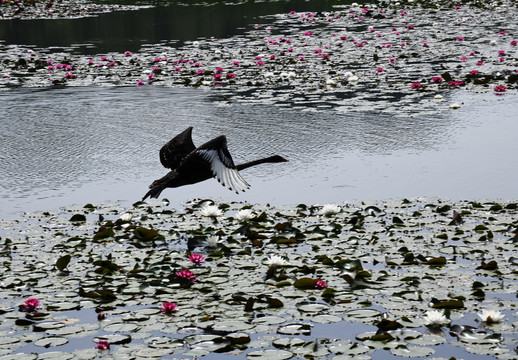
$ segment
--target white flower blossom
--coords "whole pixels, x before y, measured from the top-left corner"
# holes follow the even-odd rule
[[[442,311],[435,310],[431,310],[426,312],[424,317],[423,317],[425,325],[435,327],[440,327],[440,326],[448,324],[450,321],[444,314]]]
[[[204,216],[211,217],[215,217],[220,216],[223,214],[222,212],[217,206],[213,205],[206,205],[201,211],[200,209],[200,214]]]
[[[497,323],[501,321],[501,320],[506,316],[499,311],[495,310],[482,310],[482,312],[477,314],[480,318],[483,321],[489,323]]]
[[[266,260],[266,264],[270,266],[279,266],[286,265],[288,264],[286,260],[282,257],[277,255],[272,255]]]
[[[127,212],[125,213],[120,216],[120,220],[126,222],[128,222],[132,220],[133,215],[130,213]]]
[[[322,215],[329,216],[334,215],[340,212],[341,210],[341,209],[338,205],[332,204],[325,204],[322,208],[320,212]]]
[[[220,240],[218,236],[211,236],[207,238],[207,246],[210,247],[217,247],[218,243],[219,245]]]
[[[245,221],[250,219],[254,216],[252,210],[250,209],[244,209],[240,210],[236,213],[235,218],[240,221]]]

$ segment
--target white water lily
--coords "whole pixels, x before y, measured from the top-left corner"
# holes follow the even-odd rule
[[[125,212],[127,213],[125,213],[120,216],[120,220],[126,222],[132,221],[131,220],[133,216],[131,213]]]
[[[200,214],[204,216],[211,217],[215,217],[220,216],[223,214],[222,212],[217,206],[213,205],[206,205],[201,211],[200,209]]]
[[[482,310],[482,312],[477,314],[480,318],[483,321],[487,323],[497,323],[501,321],[501,320],[506,316],[499,311],[495,310]]]
[[[210,247],[217,247],[220,241],[220,240],[218,236],[211,236],[207,238],[207,246]]]
[[[282,257],[277,255],[271,255],[266,261],[265,263],[270,266],[279,266],[286,265],[288,264],[286,260]]]
[[[254,215],[251,209],[242,209],[237,212],[235,218],[240,221],[245,221],[251,219]]]
[[[448,324],[450,321],[444,314],[442,311],[434,310],[430,310],[426,312],[424,317],[423,317],[425,325],[433,327],[440,327],[440,326]]]
[[[340,206],[333,204],[325,204],[322,208],[320,212],[322,215],[329,216],[334,215],[340,212],[341,210]]]
[[[460,104],[456,103],[452,103],[450,106],[451,109],[459,109],[461,107]]]

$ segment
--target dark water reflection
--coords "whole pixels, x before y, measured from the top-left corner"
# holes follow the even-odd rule
[[[10,105],[3,109],[0,127],[1,161],[0,184],[0,218],[24,211],[42,210],[68,204],[120,200],[130,203],[140,199],[150,182],[165,173],[158,160],[158,149],[170,138],[190,125],[194,126],[194,141],[198,144],[220,134],[226,134],[236,163],[276,153],[288,158],[290,163],[266,165],[244,171],[243,175],[253,186],[245,194],[235,195],[214,181],[176,189],[168,189],[162,194],[176,204],[197,197],[218,197],[226,201],[242,201],[283,204],[339,202],[355,199],[381,199],[395,197],[438,196],[456,199],[497,197],[516,198],[514,183],[518,171],[512,166],[518,146],[514,138],[518,126],[509,115],[518,109],[518,99],[511,97],[500,98],[488,95],[463,95],[464,107],[460,110],[429,118],[404,118],[368,113],[350,115],[296,111],[261,105],[224,104],[213,100],[209,92],[152,87],[134,88],[91,88],[43,90],[21,89],[0,93],[0,103]]]
[[[173,45],[184,41],[210,37],[225,38],[241,33],[255,23],[261,23],[261,16],[288,12],[292,10],[301,11],[319,11],[330,10],[334,4],[345,2],[332,0],[290,0],[286,1],[242,2],[234,5],[217,1],[212,5],[196,5],[186,6],[175,3],[162,2],[155,7],[141,9],[137,11],[118,11],[93,17],[73,19],[27,20],[0,20],[0,43],[8,44],[31,45],[43,48],[72,48],[72,53],[91,55],[113,52],[137,51],[145,44],[161,44]]]

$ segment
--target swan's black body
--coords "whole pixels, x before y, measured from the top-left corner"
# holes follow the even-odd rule
[[[235,165],[227,148],[226,136],[222,135],[196,148],[192,140],[192,126],[176,136],[160,149],[160,161],[164,167],[172,170],[163,177],[156,180],[150,185],[150,189],[143,198],[144,201],[147,197],[157,198],[164,189],[169,187],[173,188],[196,183],[215,177],[222,184],[235,192],[244,191],[249,187],[248,183],[242,178],[238,171],[253,166],[264,163],[286,162],[286,159],[278,155],[268,157],[241,164]]]

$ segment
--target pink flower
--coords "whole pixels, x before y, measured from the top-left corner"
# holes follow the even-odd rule
[[[199,67],[202,65],[198,62],[196,62],[192,65],[195,67]]]
[[[506,53],[504,50],[499,50],[498,53],[498,55],[502,56],[507,54]]]
[[[422,87],[422,86],[419,82],[415,82],[411,84],[411,88],[414,89],[421,89]]]
[[[154,73],[150,73],[149,75],[148,73],[148,79],[151,80],[155,77],[155,74]]]
[[[314,53],[320,53],[323,51],[320,49],[316,49],[315,48]]]
[[[329,58],[329,54],[325,53],[327,54],[322,54],[321,56],[323,60],[328,60]]]
[[[33,297],[29,298],[24,302],[23,309],[23,311],[28,312],[35,312],[38,307],[40,303],[38,299],[36,298],[31,298]]]
[[[270,60],[274,60],[275,59],[275,55],[271,55],[270,58]]]
[[[197,265],[201,264],[205,262],[205,257],[201,255],[196,253],[193,253],[188,256],[188,260],[192,263]],[[227,78],[230,76],[228,75],[233,75],[235,78],[235,75],[231,74],[227,74]]]
[[[303,34],[306,36],[311,36],[314,34],[310,31],[308,31]]]
[[[389,57],[389,62],[391,63],[395,63],[396,59],[395,57]]]
[[[500,57],[499,60],[501,62],[505,61],[505,57]]]
[[[385,72],[385,69],[381,68],[377,68],[376,71],[377,72],[382,73],[380,72]]]
[[[433,84],[434,83],[441,83],[445,80],[442,77],[438,76],[434,77],[432,79]]]
[[[221,74],[217,73],[213,75],[214,80],[218,81],[221,80],[222,76]]]
[[[223,68],[219,67],[216,68],[216,73],[222,73],[223,72]]]
[[[125,51],[124,55],[127,57],[131,56],[133,54],[129,51]]]
[[[256,65],[259,66],[263,66],[264,64],[264,62],[263,61],[260,61],[256,62]]]
[[[202,69],[199,70],[195,73],[198,75],[203,75],[205,71]]]
[[[143,80],[139,80],[141,79],[137,80],[137,85],[139,86],[143,86],[144,83]]]
[[[464,39],[463,37],[459,36],[459,38],[458,36],[456,40],[460,42],[465,40]]]
[[[110,348],[110,344],[109,341],[105,340],[98,340],[100,341],[96,344],[95,349],[104,350],[106,350]]]
[[[193,282],[196,280],[197,276],[193,274],[190,270],[184,269],[180,270],[175,273],[177,277]]]
[[[408,27],[407,25],[407,29],[411,30],[415,28],[414,27],[413,25],[409,25]]]
[[[235,79],[236,75],[232,73],[227,73],[226,76],[227,79]]]
[[[460,59],[461,62],[465,62],[467,60],[467,56],[461,56]]]
[[[321,280],[317,280],[314,286],[318,289],[322,289],[327,287],[327,283],[325,281]]]
[[[302,56],[297,57],[300,59],[298,60],[304,61],[305,59],[305,57],[301,55]]]
[[[116,63],[114,62],[110,62],[106,65],[109,67],[113,67],[116,66]]]
[[[485,64],[484,63],[483,61],[480,61],[476,63],[477,66],[481,66]]]
[[[503,92],[504,94],[507,90],[507,87],[503,85],[499,85],[494,87],[494,91],[497,93],[500,93],[497,95],[502,95]]]
[[[459,81],[461,80],[457,81],[450,81],[448,84],[449,86],[454,87],[458,87],[463,85],[463,81]]]
[[[480,73],[476,70],[472,70],[471,72],[470,70],[470,75],[474,76],[479,74]]]
[[[107,57],[105,56],[103,56],[99,59],[102,61],[106,61],[107,59]]]
[[[422,41],[422,45],[425,47],[429,46],[428,45],[428,42],[424,41],[423,43]]]
[[[77,77],[76,75],[70,72],[66,72],[65,74],[65,78],[68,79],[76,79]]]
[[[175,71],[179,72],[180,71],[183,69],[180,67],[175,67],[174,70]]]
[[[94,64],[94,60],[93,59],[89,59],[88,64],[90,65]]]
[[[517,46],[518,42],[516,40],[512,40],[510,43],[511,46]]]
[[[407,15],[407,11],[403,11],[399,14],[402,16],[403,16]]]
[[[234,66],[239,67],[240,65],[239,61],[234,61],[233,64]]]
[[[54,70],[54,66],[50,65],[48,67],[47,65],[47,70]]]
[[[169,302],[163,302],[162,306],[160,308],[164,314],[171,314],[176,311],[177,311],[177,306],[175,303]]]

